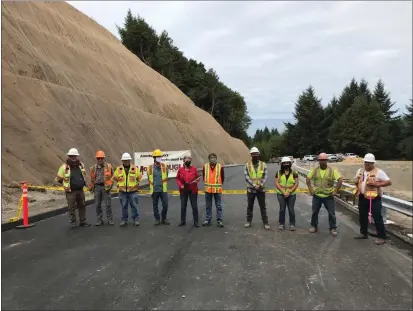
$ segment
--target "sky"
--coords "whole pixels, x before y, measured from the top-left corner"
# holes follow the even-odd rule
[[[299,94],[311,84],[325,107],[334,95],[339,96],[343,88],[354,78],[359,81],[364,78],[372,89],[381,77],[395,105],[402,113],[412,97],[412,1],[369,1],[361,2],[339,1],[285,1],[212,1],[208,2],[196,1],[68,1],[71,5],[92,18],[119,38],[116,25],[122,26],[128,9],[136,16],[140,15],[159,33],[166,30],[176,46],[188,57],[204,63],[207,68],[214,68],[223,83],[244,96],[253,122],[247,133],[253,134],[257,128],[276,127],[282,131],[284,127],[283,122],[293,122],[294,105]]]

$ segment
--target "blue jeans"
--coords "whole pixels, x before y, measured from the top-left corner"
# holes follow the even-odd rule
[[[212,198],[214,198],[217,214],[217,221],[221,220],[222,222],[222,212],[221,197],[221,193],[205,193],[206,207],[206,221],[210,223],[212,218]]]
[[[335,201],[333,196],[331,196],[324,198],[323,198],[316,195],[313,196],[312,205],[312,211],[311,226],[317,228],[318,226],[318,215],[323,203],[325,208],[326,208],[328,212],[329,222],[330,229],[337,229],[336,223],[335,208]]]
[[[128,219],[128,207],[130,204],[132,214],[132,218],[134,221],[139,219],[138,200],[138,196],[136,192],[120,192],[119,195],[120,202],[122,209],[122,215],[121,220],[123,221],[127,221]]]
[[[278,194],[277,193],[277,198],[279,202],[280,207],[279,216],[279,224],[281,225],[285,225],[285,220],[286,208],[288,208],[289,216],[289,224],[295,226],[295,212],[294,207],[296,199],[296,194],[290,195],[289,195],[286,199],[284,195]]]
[[[153,210],[154,216],[157,221],[160,220],[160,216],[158,207],[159,199],[161,199],[162,205],[162,210],[161,214],[162,220],[165,220],[167,216],[168,206],[168,193],[166,192],[153,192],[152,194],[153,206]]]

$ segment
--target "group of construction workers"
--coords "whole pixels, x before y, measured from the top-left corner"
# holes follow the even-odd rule
[[[131,207],[133,224],[139,227],[138,190],[142,175],[140,169],[131,163],[132,158],[129,153],[124,153],[121,158],[122,164],[115,168],[105,161],[105,155],[103,151],[96,152],[96,164],[90,167],[90,184],[86,182],[86,170],[79,158],[79,151],[73,147],[67,154],[68,159],[59,169],[55,180],[65,188],[71,228],[76,228],[76,220],[75,209],[79,210],[79,226],[91,226],[86,220],[86,204],[83,188],[86,187],[94,193],[97,219],[96,226],[104,225],[101,202],[105,202],[108,225],[114,225],[111,203],[111,190],[116,182],[122,211],[120,226],[125,227],[128,222],[128,208]],[[358,170],[355,179],[359,205],[360,234],[355,239],[368,239],[369,216],[373,217],[376,228],[376,244],[380,245],[385,243],[386,235],[381,211],[382,207],[381,198],[383,194],[382,188],[392,184],[386,173],[374,166],[376,161],[373,154],[369,153],[364,156],[364,168]],[[307,187],[312,199],[311,233],[318,232],[318,215],[323,204],[328,212],[330,233],[336,237],[337,231],[334,196],[341,190],[342,177],[338,169],[328,166],[328,157],[326,153],[319,153],[318,158],[319,166],[310,170],[306,178]],[[247,207],[245,228],[251,227],[253,216],[253,209],[255,198],[257,199],[264,228],[270,230],[266,206],[266,194],[267,166],[265,162],[259,160],[260,153],[257,147],[252,147],[250,151],[251,160],[245,164],[244,170],[247,192]],[[296,190],[299,185],[299,174],[292,169],[292,160],[288,157],[282,157],[280,168],[275,175],[275,184],[279,206],[279,231],[285,230],[286,209],[288,208],[289,220],[289,230],[296,231],[295,212]],[[167,183],[169,170],[167,164],[162,162],[163,153],[157,148],[152,154],[154,162],[147,167],[149,187],[153,203],[153,212],[156,225],[170,225],[168,218],[168,190]],[[202,226],[209,227],[212,223],[212,200],[215,200],[217,227],[223,227],[222,191],[225,178],[223,165],[217,162],[217,154],[211,153],[203,167],[202,174],[205,190],[206,216]],[[199,227],[198,194],[198,184],[201,178],[196,167],[191,165],[192,158],[186,155],[183,160],[184,164],[177,172],[176,181],[180,193],[181,207],[181,218],[179,226],[185,226],[188,198],[191,204],[194,227]],[[158,207],[159,199],[162,203],[162,210],[160,215]]]

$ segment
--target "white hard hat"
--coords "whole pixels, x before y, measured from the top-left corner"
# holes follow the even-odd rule
[[[79,156],[79,152],[78,151],[76,148],[72,148],[68,151],[67,155],[72,156]]]
[[[123,161],[124,160],[132,160],[132,158],[130,154],[128,153],[124,153],[122,156],[121,160]]]
[[[291,159],[288,157],[282,157],[281,162],[281,163],[286,162],[291,162]]]
[[[372,153],[367,153],[364,158],[364,162],[376,163],[374,162],[376,162],[375,157]]]
[[[250,154],[253,153],[260,153],[258,149],[259,148],[253,147],[250,149]]]

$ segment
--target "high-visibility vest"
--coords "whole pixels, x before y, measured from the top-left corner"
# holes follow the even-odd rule
[[[134,192],[138,190],[139,188],[139,183],[142,177],[140,171],[135,165],[131,164],[129,170],[127,177],[126,178],[126,173],[125,169],[123,165],[118,166],[115,171],[113,176],[112,179],[117,182],[117,187],[120,193],[121,192]]]
[[[204,180],[204,184],[205,188],[204,191],[208,193],[222,193],[222,187],[221,164],[217,163],[213,171],[209,163],[205,163],[204,166],[205,175]]]
[[[71,166],[66,163],[65,163],[60,166],[57,175],[55,179],[58,182],[64,181],[62,183],[63,188],[64,187],[65,192],[71,192],[70,183],[71,172],[70,167]],[[84,168],[84,164],[80,162],[79,166],[81,170],[83,177],[86,183],[86,171]]]
[[[316,194],[325,195],[329,196],[334,190],[334,183],[333,168],[329,167],[327,167],[327,171],[322,178],[320,172],[320,167],[318,167],[314,169],[313,176],[312,180],[314,181],[314,193]]]
[[[258,163],[258,168],[256,172],[252,162],[248,162],[246,165],[248,170],[249,176],[253,183],[257,185],[261,185],[261,179],[263,178],[264,172],[266,165],[264,162],[260,161]],[[247,182],[247,187],[250,186]],[[265,187],[265,185],[263,185],[261,186]]]
[[[371,197],[374,198],[378,196],[382,196],[383,195],[383,191],[381,187],[371,186],[366,184],[370,181],[376,181],[376,176],[378,171],[377,167],[372,170],[367,172],[368,174],[366,180],[364,195],[367,198]],[[362,185],[364,177],[364,174],[365,170],[361,169],[358,176],[359,176],[357,189],[357,193],[362,193]]]
[[[104,182],[105,190],[108,191],[110,190],[113,184],[112,175],[113,177],[113,169],[111,164],[109,163],[104,163]],[[96,164],[91,167],[90,166],[90,170],[91,182],[90,189],[93,189],[95,184],[95,180],[97,167],[97,164]]]
[[[294,171],[290,171],[290,174],[287,180],[285,173],[280,173],[280,171],[277,172],[277,177],[279,185],[284,189],[291,189],[294,187],[295,183],[295,176],[297,176],[297,173]],[[282,194],[282,193],[277,187],[276,191],[278,194]],[[291,194],[295,194],[295,191],[291,193]]]
[[[163,192],[167,192],[168,169],[167,165],[165,163],[161,163],[160,166],[161,166],[162,180],[162,190]],[[148,178],[150,188],[150,192],[152,195],[154,188],[154,176],[153,172],[154,170],[153,166],[155,165],[149,165],[147,170]]]

